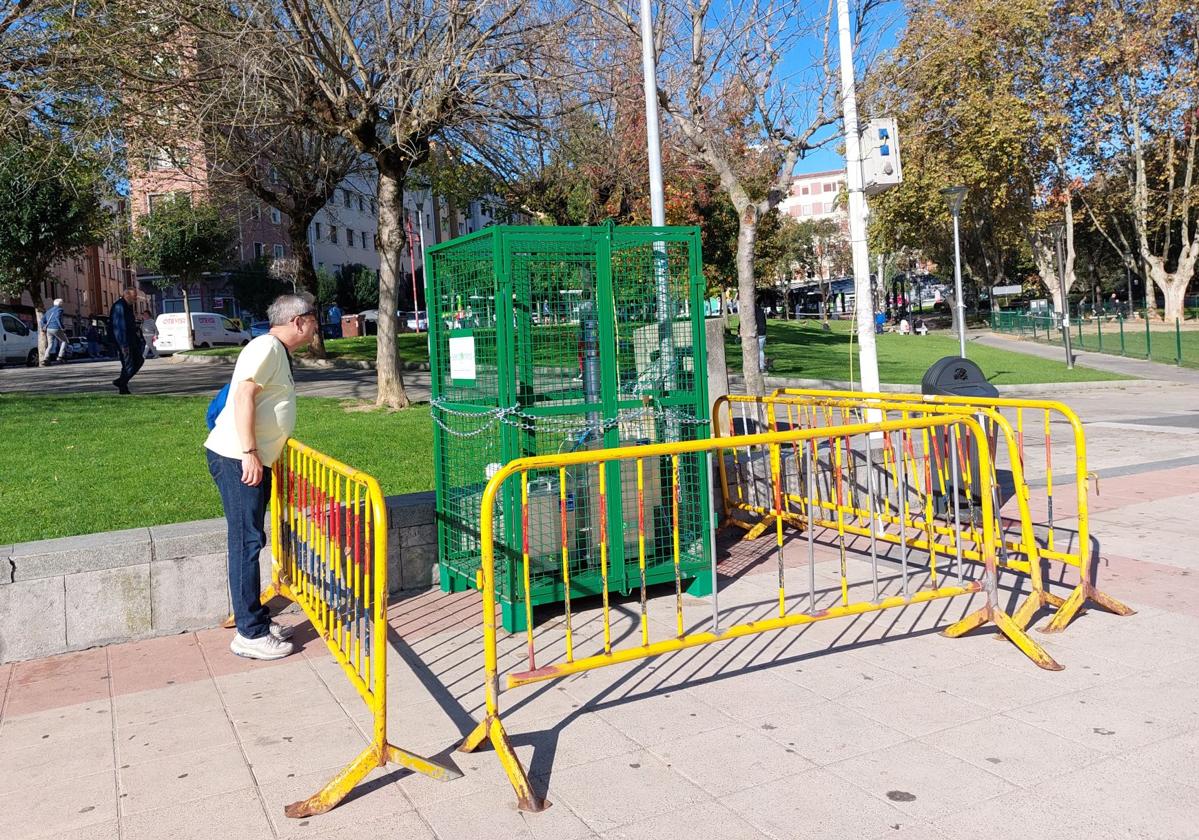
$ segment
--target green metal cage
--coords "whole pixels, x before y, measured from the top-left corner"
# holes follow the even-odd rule
[[[607,227],[492,227],[428,249],[427,302],[429,314],[440,583],[445,592],[476,587],[480,561],[479,508],[485,482],[498,466],[518,457],[708,437],[709,432],[700,229],[689,227]],[[606,517],[610,591],[627,594],[641,586],[639,531],[644,529],[647,585],[674,580],[672,466],[668,457],[643,461],[643,503],[639,511],[634,464],[606,467],[606,510],[600,509],[598,468],[593,465],[529,474],[528,507],[531,598],[534,605],[564,600],[562,486],[565,477],[567,558],[572,599],[601,593],[600,517]],[[709,531],[711,510],[703,456],[679,457],[680,568],[692,594],[707,595],[711,590]],[[524,630],[521,491],[515,478],[501,488],[496,519],[496,585],[505,629]]]

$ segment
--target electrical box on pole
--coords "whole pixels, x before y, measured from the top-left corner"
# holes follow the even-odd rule
[[[864,191],[867,196],[873,196],[899,185],[902,181],[902,168],[896,119],[890,118],[880,118],[869,121],[861,135],[861,148]]]

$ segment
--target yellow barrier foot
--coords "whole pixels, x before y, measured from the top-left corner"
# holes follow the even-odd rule
[[[325,813],[340,803],[358,783],[373,769],[386,763],[377,749],[373,744],[358,756],[320,791],[309,798],[287,805],[283,811],[288,818],[302,818]]]
[[[1001,633],[1012,642],[1037,665],[1046,670],[1056,671],[1063,670],[1063,666],[1058,663],[1003,611],[989,606],[984,606],[942,631],[942,635],[953,638],[959,637],[983,625],[989,620],[994,622]]]
[[[1106,594],[1085,584],[1079,584],[1073,591],[1046,625],[1039,629],[1043,633],[1058,633],[1064,631],[1078,614],[1086,611],[1082,608],[1088,599],[1092,601],[1106,610],[1120,616],[1127,616],[1135,614],[1135,610]]]
[[[386,746],[388,762],[400,765],[439,781],[450,781],[462,777],[462,772],[457,769],[414,754],[389,743]]]
[[[745,540],[752,540],[762,535],[773,524],[774,516],[766,516],[755,525],[750,528],[745,536]]]
[[[552,803],[538,796],[533,790],[525,771],[514,751],[501,722],[498,717],[489,715],[468,735],[459,748],[462,752],[473,752],[485,739],[489,739],[513,788],[517,798],[517,806],[519,810],[533,813],[546,810]]]

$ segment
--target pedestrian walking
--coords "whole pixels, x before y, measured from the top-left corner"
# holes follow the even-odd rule
[[[261,603],[259,555],[266,542],[264,521],[271,493],[272,470],[295,426],[296,396],[289,354],[310,342],[319,328],[318,313],[310,294],[283,294],[268,307],[269,332],[250,341],[239,354],[230,383],[227,399],[204,445],[209,469],[221,497],[226,519],[229,586],[237,631],[229,647],[238,656],[266,660],[278,659],[293,653],[289,629],[272,622],[268,608]]]
[[[44,312],[40,321],[40,325],[46,336],[46,354],[42,361],[42,366],[49,366],[52,362],[51,356],[57,343],[57,361],[64,362],[67,353],[69,338],[63,326],[63,319],[62,298],[55,298],[50,308]]]
[[[93,321],[88,327],[85,333],[85,338],[87,342],[88,356],[91,359],[96,359],[100,357],[100,347],[101,333],[97,326]]]
[[[116,342],[121,363],[121,374],[111,382],[121,394],[130,394],[128,384],[144,363],[143,349],[144,340],[136,319],[133,305],[136,300],[136,289],[126,288],[121,297],[116,300],[110,310],[110,321],[113,337]]]
[[[152,314],[148,309],[142,312],[141,330],[145,346],[145,358],[149,359],[158,357],[155,345],[159,332]]]

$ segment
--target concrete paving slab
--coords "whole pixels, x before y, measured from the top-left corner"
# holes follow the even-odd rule
[[[828,771],[890,803],[907,816],[927,822],[965,807],[1012,790],[1016,787],[993,773],[949,755],[921,741],[906,741],[895,745],[829,765]]]
[[[796,749],[772,740],[766,728],[772,725],[764,721],[755,728],[752,724],[740,723],[711,731],[689,735],[682,731],[675,740],[647,748],[669,767],[716,798],[772,780],[780,775],[793,775],[814,767],[813,763],[803,758]]]
[[[554,773],[552,780],[553,795],[563,802],[594,832],[603,833],[626,824],[643,821],[666,811],[675,811],[710,800],[706,793],[647,750],[633,752]]]
[[[1080,767],[1105,758],[1103,753],[1020,721],[1016,710],[1011,716],[985,718],[925,736],[920,740],[942,751],[1001,777],[1019,787],[1035,787],[1042,779],[1061,774],[1064,769]]]
[[[175,754],[138,763],[122,765],[117,774],[121,814],[126,816],[150,810],[156,810],[254,786],[254,780],[246,764],[240,748],[237,744],[226,744]]]
[[[786,777],[724,797],[720,801],[767,835],[778,838],[827,837],[832,836],[871,837],[895,830],[914,819],[865,790],[824,769],[819,768],[798,775]]]
[[[717,802],[699,804],[676,812],[665,813],[637,823],[614,829],[601,835],[606,840],[693,840],[698,837],[719,837],[723,840],[759,840],[762,836],[760,830],[751,825],[727,807]]]
[[[52,781],[42,786],[25,786],[5,794],[4,834],[12,840],[33,840],[37,838],[53,838],[66,832],[81,831],[94,824],[110,822],[117,817],[117,811],[114,775],[110,770],[76,778]]]
[[[256,789],[249,786],[239,791],[224,793],[163,808],[134,814],[122,819],[123,837],[127,840],[160,840],[165,837],[174,840],[211,840],[218,837],[256,838],[272,836],[271,827],[265,813],[263,804]]]
[[[548,809],[538,814],[528,814],[516,810],[509,797],[504,796],[502,791],[489,788],[453,800],[432,803],[421,808],[419,813],[440,840],[478,840],[480,824],[487,824],[486,835],[497,840],[580,840],[596,835],[561,798]]]

